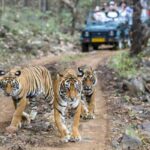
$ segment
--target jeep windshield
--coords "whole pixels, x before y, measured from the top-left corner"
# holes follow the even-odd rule
[[[120,17],[118,12],[110,12],[109,17],[108,17],[106,13],[102,11],[98,11],[100,12],[91,12],[88,17],[87,21],[87,25],[106,25],[104,26],[110,25],[114,25],[124,23],[127,21],[125,20],[121,17]]]

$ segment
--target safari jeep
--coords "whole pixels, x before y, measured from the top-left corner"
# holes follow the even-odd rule
[[[80,37],[82,52],[88,52],[89,50],[89,46],[92,46],[94,50],[98,49],[99,46],[103,44],[108,45],[110,45],[114,48],[112,49],[116,49],[119,47],[121,50],[123,47],[123,43],[126,42],[126,45],[130,46],[129,29],[130,31],[128,24],[121,22],[119,18],[119,14],[117,11],[113,11],[113,12],[104,13],[103,15],[106,15],[106,17],[109,18],[104,21],[98,20],[93,19],[93,13],[95,12],[90,12],[88,17],[86,21],[85,27],[82,29],[81,33],[81,37]],[[121,35],[121,33],[125,33],[120,31],[125,29],[126,30],[126,35]]]

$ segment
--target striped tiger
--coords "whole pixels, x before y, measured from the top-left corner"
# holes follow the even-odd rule
[[[19,127],[21,123],[22,117],[27,117],[26,113],[24,111],[28,102],[29,99],[37,96],[41,94],[43,94],[45,98],[45,99],[49,99],[50,103],[50,105],[53,105],[53,93],[51,76],[49,72],[45,67],[41,66],[32,66],[28,67],[20,68],[17,67],[13,69],[9,69],[11,70],[5,74],[0,81],[0,86],[4,92],[4,95],[9,96],[11,96],[14,103],[15,109],[12,120],[10,126],[5,129],[9,132],[16,132]]]
[[[79,67],[78,66],[78,70],[81,77],[82,75],[82,84],[83,88],[82,93],[82,98],[83,104],[86,103],[87,105],[87,110],[85,106],[86,105],[82,105],[82,114],[81,116],[85,119],[93,119],[95,118],[94,114],[95,106],[95,93],[96,89],[95,88],[97,81],[96,72],[91,68],[93,67],[85,66],[87,65]]]
[[[81,94],[82,88],[80,78],[78,77],[76,72],[72,69],[67,69],[61,74],[57,74],[57,77],[54,82],[54,98],[55,96],[54,103],[54,114],[55,122],[61,136],[61,140],[64,142],[66,142],[71,141],[76,142],[81,140],[80,134],[78,129],[81,111]],[[73,119],[71,121],[72,126],[71,127],[71,132],[70,134],[69,127],[68,125],[67,127],[67,122],[69,119],[69,118]]]
[[[5,71],[4,70],[0,70],[0,82],[2,80],[5,74]],[[2,88],[0,84],[0,86],[0,91]]]

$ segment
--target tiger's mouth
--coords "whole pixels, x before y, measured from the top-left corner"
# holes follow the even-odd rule
[[[86,88],[88,87],[84,88],[83,87],[83,92],[86,94],[91,94],[93,91],[94,90],[90,87]]]
[[[10,93],[4,92],[4,95],[7,96],[12,96],[12,94]]]
[[[4,95],[7,96],[15,96],[16,95],[18,91],[16,90],[14,91],[12,91],[8,92],[4,91]]]

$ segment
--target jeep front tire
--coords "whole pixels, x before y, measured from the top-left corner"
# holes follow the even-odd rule
[[[82,42],[82,52],[89,52],[89,45],[87,44],[83,44]]]

